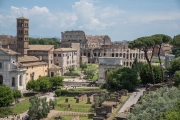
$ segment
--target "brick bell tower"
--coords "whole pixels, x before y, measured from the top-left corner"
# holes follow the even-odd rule
[[[29,49],[28,44],[29,46],[29,19],[26,18],[22,16],[23,17],[17,18],[17,52],[21,54],[23,56],[27,55],[27,50]]]

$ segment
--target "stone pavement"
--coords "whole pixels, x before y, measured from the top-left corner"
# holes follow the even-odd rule
[[[136,89],[135,92],[133,92],[129,98],[125,103],[118,113],[124,112],[127,108],[134,104],[136,104],[141,95],[143,95],[143,91],[145,91],[145,88],[139,88],[141,89]]]

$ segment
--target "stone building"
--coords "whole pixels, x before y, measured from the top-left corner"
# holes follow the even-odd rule
[[[98,63],[98,58],[101,57],[122,57],[123,59],[123,65],[126,66],[130,67],[132,64],[135,58],[137,57],[139,61],[143,62],[147,61],[145,59],[144,52],[136,49],[134,50],[129,49],[127,44],[112,44],[110,37],[107,35],[101,35],[103,36],[97,35],[94,36],[90,35],[86,35],[85,32],[78,30],[76,31],[66,31],[61,33],[62,37],[62,44],[67,43],[65,44],[72,43],[80,43],[80,46],[81,56],[86,56],[88,59],[88,63]],[[150,56],[151,52],[152,51],[148,52],[148,56]]]
[[[7,48],[2,48],[2,44],[0,41],[0,85],[5,84],[5,85],[10,87],[12,89],[24,90],[26,88],[26,84],[25,80],[26,76],[26,68],[22,67],[21,64],[18,63],[18,53],[13,51],[8,48],[6,49]]]
[[[41,76],[48,76],[48,63],[41,60],[41,59],[34,56],[20,56],[22,57],[18,57],[18,61],[22,66],[22,67],[26,69],[26,78],[25,80],[27,84],[30,80],[36,80]]]
[[[73,67],[75,70],[77,67],[77,57],[76,59],[77,55],[77,50],[72,48],[57,48],[59,49],[55,49],[54,52],[54,62],[57,66],[61,66],[62,68],[61,74],[62,73],[63,74],[67,72],[68,70],[68,68]]]
[[[2,48],[7,48],[9,45],[9,49],[14,50],[12,51],[16,51],[17,45],[16,47],[17,43],[16,37],[11,36],[7,35],[0,35],[0,42],[2,42]]]

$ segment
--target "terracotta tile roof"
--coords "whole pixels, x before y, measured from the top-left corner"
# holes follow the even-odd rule
[[[53,47],[54,49],[54,45],[29,45],[29,50],[33,50],[42,51],[48,51],[52,49]]]
[[[63,52],[68,51],[78,51],[76,49],[70,48],[59,48],[54,50],[55,51],[59,51]]]
[[[48,69],[61,69],[61,67],[57,66],[53,64],[52,64],[50,68]]]
[[[42,61],[40,59],[34,56],[20,56],[22,57],[18,57],[18,62],[21,62],[19,63],[24,62],[33,62]]]
[[[43,65],[47,65],[47,63],[45,62],[32,62],[28,63],[22,63],[21,62],[22,66],[26,67],[33,66]]]
[[[2,48],[0,48],[0,50],[1,50],[7,54],[12,55],[17,55],[20,54],[10,49]]]

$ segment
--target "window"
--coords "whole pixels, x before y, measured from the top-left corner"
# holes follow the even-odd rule
[[[61,57],[61,54],[58,54],[58,57]]]
[[[0,68],[2,68],[2,63],[0,61]]]
[[[22,86],[22,75],[20,75],[19,78],[19,86]]]
[[[4,84],[3,83],[3,77],[4,76],[0,75],[0,85]]]
[[[15,77],[13,77],[12,80],[12,87],[15,87]]]
[[[54,54],[54,57],[56,57],[56,54]]]
[[[51,72],[51,77],[54,77],[54,72]]]

